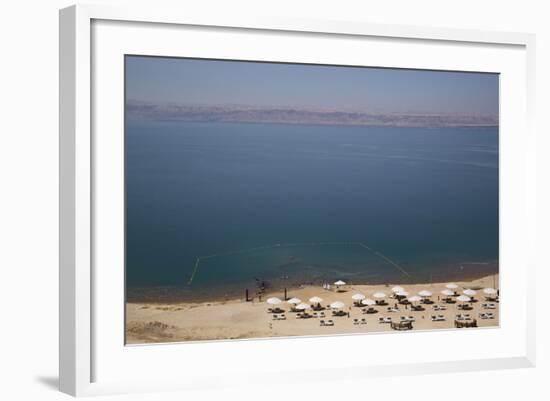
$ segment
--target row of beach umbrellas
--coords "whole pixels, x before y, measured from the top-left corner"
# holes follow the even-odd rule
[[[391,290],[396,296],[406,298],[411,302],[418,302],[425,298],[430,298],[433,294],[429,290],[422,290],[416,295],[409,297],[409,293],[405,291],[403,287],[395,286]],[[366,296],[360,293],[355,293],[351,298],[355,301],[368,306],[375,305],[376,301],[366,298]],[[293,304],[296,309],[301,310],[307,310],[312,306],[295,297],[286,302]],[[463,294],[455,298],[461,302],[467,302],[471,301],[471,297],[475,296],[477,292],[471,289],[464,289]],[[446,288],[440,292],[446,296],[451,296],[455,295],[454,289],[459,287],[453,283],[447,283]],[[284,302],[277,297],[267,298],[267,303],[271,305],[278,305]],[[344,308],[345,304],[340,301],[336,301],[330,304],[331,309],[339,309]],[[308,299],[311,304],[320,304],[324,300],[317,296]],[[493,295],[497,294],[497,290],[493,288],[486,288],[482,291],[487,295]],[[377,292],[372,295],[373,298],[382,299],[386,297],[385,292]],[[336,285],[345,285],[345,281],[339,280],[334,283]]]
[[[295,308],[299,310],[306,310],[312,307],[310,304],[304,303],[298,298],[290,298],[287,302],[294,305]],[[284,302],[279,298],[275,297],[271,297],[265,301],[270,305],[279,305]],[[341,309],[345,307],[344,303],[340,301],[336,301],[330,304],[330,308],[335,309]],[[317,304],[323,301],[323,299],[316,296],[309,299],[309,302],[314,303],[312,304]]]

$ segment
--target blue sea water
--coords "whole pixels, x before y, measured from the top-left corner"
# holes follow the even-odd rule
[[[454,280],[493,272],[498,269],[499,233],[499,179],[498,128],[410,128],[273,124],[197,123],[169,121],[132,121],[126,127],[126,273],[128,299],[210,299],[244,295],[244,288],[254,291],[259,282],[276,289],[306,283],[332,282],[338,279],[358,283],[398,283]]]

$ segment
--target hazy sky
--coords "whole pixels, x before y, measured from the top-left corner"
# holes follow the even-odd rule
[[[173,103],[218,105],[231,104],[262,106],[284,106],[300,108],[324,108],[345,110],[349,109],[378,112],[465,113],[497,115],[498,111],[498,74],[448,72],[308,65],[202,60],[132,56],[127,56],[126,61],[126,87],[128,100],[159,104]]]

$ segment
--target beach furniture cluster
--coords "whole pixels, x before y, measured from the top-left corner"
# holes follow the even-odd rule
[[[457,311],[454,317],[454,328],[478,327],[478,320],[466,312],[474,310],[473,305],[476,301],[477,290],[466,288],[460,291],[458,285],[449,282],[437,297],[437,303],[433,292],[426,290],[422,290],[412,295],[400,286],[393,286],[389,295],[380,291],[373,293],[370,298],[359,292],[351,294],[351,304],[348,308],[345,302],[339,300],[324,304],[323,298],[316,296],[312,297],[306,302],[294,297],[284,301],[275,297],[269,298],[265,301],[269,304],[268,313],[272,313],[274,321],[286,320],[286,311],[282,308],[285,303],[290,306],[289,313],[295,313],[296,319],[318,319],[320,326],[325,327],[335,326],[340,319],[328,319],[328,317],[336,318],[351,317],[352,311],[357,310],[363,315],[379,314],[385,312],[385,316],[379,316],[375,321],[382,325],[387,324],[392,329],[400,331],[413,329],[418,319],[434,322],[445,322],[449,319],[453,320],[451,316],[445,314],[450,307]],[[499,295],[498,290],[491,288],[483,288],[486,302],[480,304],[483,311],[478,313],[477,317],[481,320],[488,320],[495,319]],[[332,285],[324,283],[322,289],[339,293],[348,292],[345,288],[347,284],[342,280],[338,280]],[[368,325],[367,317],[354,317],[350,321],[353,326]],[[426,311],[427,306],[431,311],[426,315],[417,312]],[[407,310],[411,314],[404,314]],[[397,315],[394,319],[391,315]]]

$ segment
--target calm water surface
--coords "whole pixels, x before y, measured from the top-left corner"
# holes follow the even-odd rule
[[[243,294],[245,288],[255,291],[258,282],[264,281],[273,288],[341,279],[354,283],[398,283],[454,280],[494,272],[498,267],[498,128],[404,128],[300,125],[156,122],[128,123],[126,135],[127,234],[126,267],[128,299],[210,299]]]

